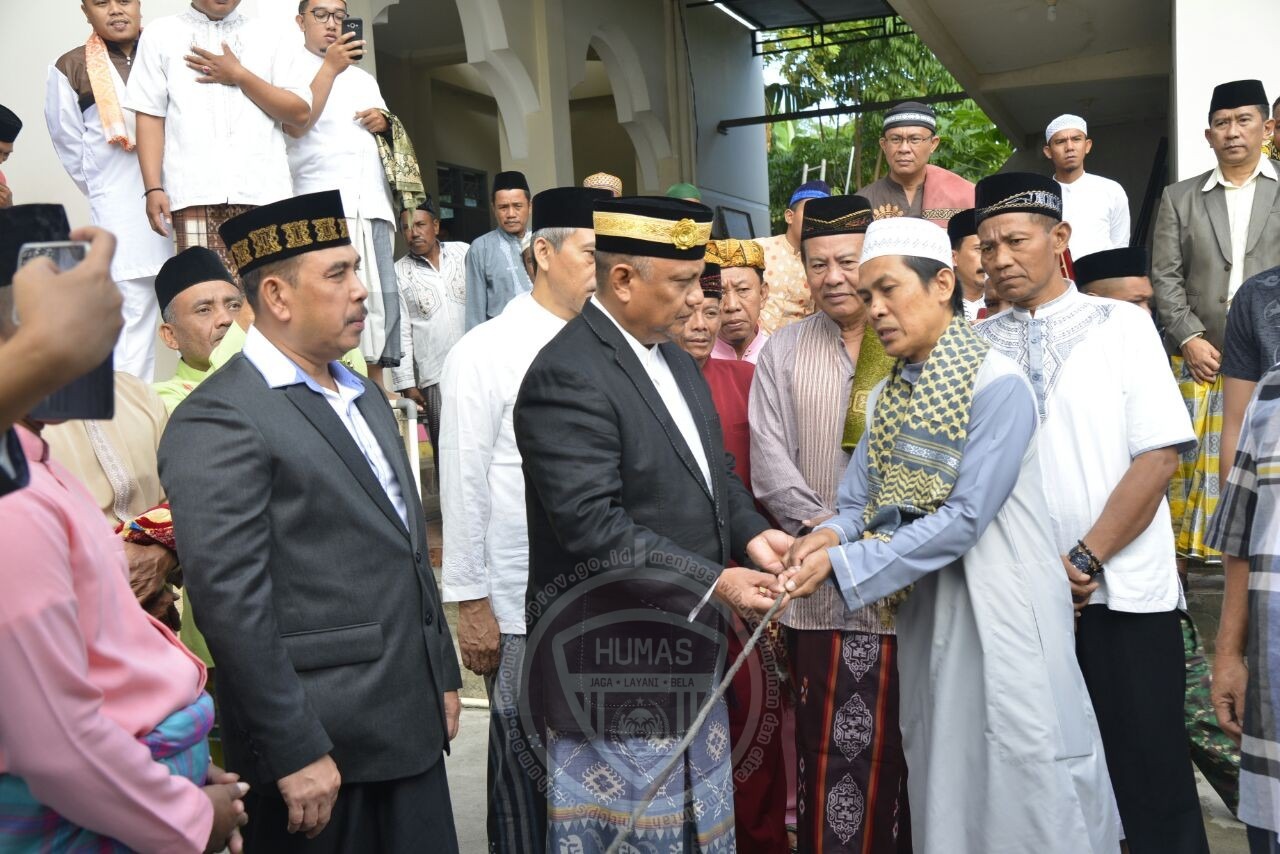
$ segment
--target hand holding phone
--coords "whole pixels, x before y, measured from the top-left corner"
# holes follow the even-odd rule
[[[347,17],[342,23],[341,31],[344,36],[349,33],[353,34],[349,42],[363,42],[363,19],[359,17]],[[355,59],[358,61],[363,58],[364,53],[363,46]]]

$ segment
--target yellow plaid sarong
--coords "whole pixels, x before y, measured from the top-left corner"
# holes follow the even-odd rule
[[[1195,448],[1182,453],[1177,470],[1171,481],[1168,494],[1178,557],[1219,564],[1222,555],[1205,544],[1205,537],[1210,519],[1216,508],[1220,493],[1220,457],[1224,407],[1221,374],[1209,385],[1195,381],[1181,356],[1173,356],[1170,361],[1193,426],[1198,443]]]

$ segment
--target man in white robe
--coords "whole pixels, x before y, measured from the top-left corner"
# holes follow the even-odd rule
[[[808,596],[832,579],[851,610],[885,598],[897,605],[902,734],[907,763],[914,851],[963,854],[1116,852],[1121,836],[1097,726],[1073,651],[1071,594],[1050,531],[1039,465],[1035,395],[1016,364],[979,340],[963,316],[962,290],[951,267],[951,247],[946,231],[928,221],[896,217],[871,224],[864,244],[858,290],[868,307],[868,319],[897,365],[867,402],[867,425],[840,488],[837,515],[792,547],[787,588],[793,596]]]
[[[541,852],[546,840],[546,804],[542,778],[521,763],[522,724],[516,703],[525,647],[525,595],[529,570],[524,478],[513,426],[513,411],[521,382],[534,357],[582,307],[595,288],[593,200],[613,195],[602,188],[558,188],[538,193],[533,224],[533,249],[537,267],[532,293],[515,296],[500,315],[466,333],[445,358],[441,388],[440,466],[444,548],[442,583],[444,600],[459,602],[458,631],[463,665],[485,678],[491,707],[487,823],[490,852]]]
[[[57,155],[72,180],[89,201],[93,223],[112,232],[119,241],[111,272],[123,296],[124,327],[114,351],[114,367],[148,382],[153,380],[156,334],[160,316],[154,290],[154,277],[165,260],[174,254],[171,240],[150,230],[142,198],[144,189],[135,149],[136,138],[135,113],[122,105],[141,26],[139,4],[120,3],[98,4],[86,0],[81,8],[93,31],[87,42],[63,54],[48,71],[44,116]]]

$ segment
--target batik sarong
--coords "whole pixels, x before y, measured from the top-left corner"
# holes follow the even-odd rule
[[[490,712],[487,777],[487,811],[486,824],[490,854],[540,854],[545,850],[547,813],[546,788],[546,771],[534,744],[527,736],[519,702],[519,693],[526,643],[525,635],[502,634],[500,641],[500,654],[498,672],[485,680]]]
[[[226,221],[254,209],[254,205],[217,204],[213,205],[194,205],[172,212],[172,227],[175,243],[175,252],[180,253],[194,246],[202,246],[216,253],[240,286],[238,268],[233,262],[228,249],[224,243],[218,230]]]
[[[593,737],[548,731],[547,760],[550,777],[547,851],[580,854],[604,854],[681,738],[674,736],[646,737],[606,735]],[[687,752],[677,760],[675,767],[622,849],[633,854],[726,854],[736,851],[729,723],[723,701],[713,709]]]
[[[1208,547],[1204,539],[1210,519],[1217,505],[1220,492],[1219,471],[1224,407],[1221,374],[1210,384],[1199,383],[1193,377],[1181,357],[1171,357],[1172,367],[1189,414],[1198,443],[1196,447],[1181,454],[1179,465],[1169,487],[1169,499],[1178,556],[1217,564],[1221,559],[1220,553]]]
[[[54,811],[36,801],[25,782],[20,777],[0,773],[0,849],[8,854],[36,854],[40,852],[93,852],[97,854],[114,854],[131,850],[119,842],[73,824]],[[171,774],[184,777],[202,787],[205,783],[211,762],[206,738],[213,721],[213,705],[210,697],[203,692],[196,701],[170,715],[153,730],[138,740],[149,748],[153,759],[169,768]]]
[[[788,630],[789,658],[797,688],[798,818],[798,851],[802,853],[859,852],[863,854],[904,854],[911,851],[910,817],[907,796],[907,770],[900,729],[895,636],[846,631]]]

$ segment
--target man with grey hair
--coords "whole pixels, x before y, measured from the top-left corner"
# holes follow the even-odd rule
[[[1074,260],[1102,250],[1128,247],[1130,217],[1127,195],[1119,182],[1084,171],[1085,158],[1091,152],[1092,144],[1085,119],[1075,115],[1063,114],[1049,123],[1045,132],[1044,156],[1054,165],[1054,177],[1061,189],[1063,201],[1063,217],[1072,227],[1069,248]]]
[[[444,547],[442,578],[444,600],[459,602],[458,636],[464,666],[485,678],[491,707],[487,829],[491,852],[528,852],[544,850],[547,807],[541,778],[522,765],[519,746],[528,744],[516,704],[525,646],[525,593],[528,577],[528,541],[522,463],[513,428],[513,408],[523,377],[536,354],[578,313],[595,288],[595,243],[592,204],[613,195],[606,189],[565,187],[543,191],[535,199],[532,248],[536,269],[532,293],[516,295],[499,315],[467,332],[445,359],[440,388],[444,402],[439,451]]]

